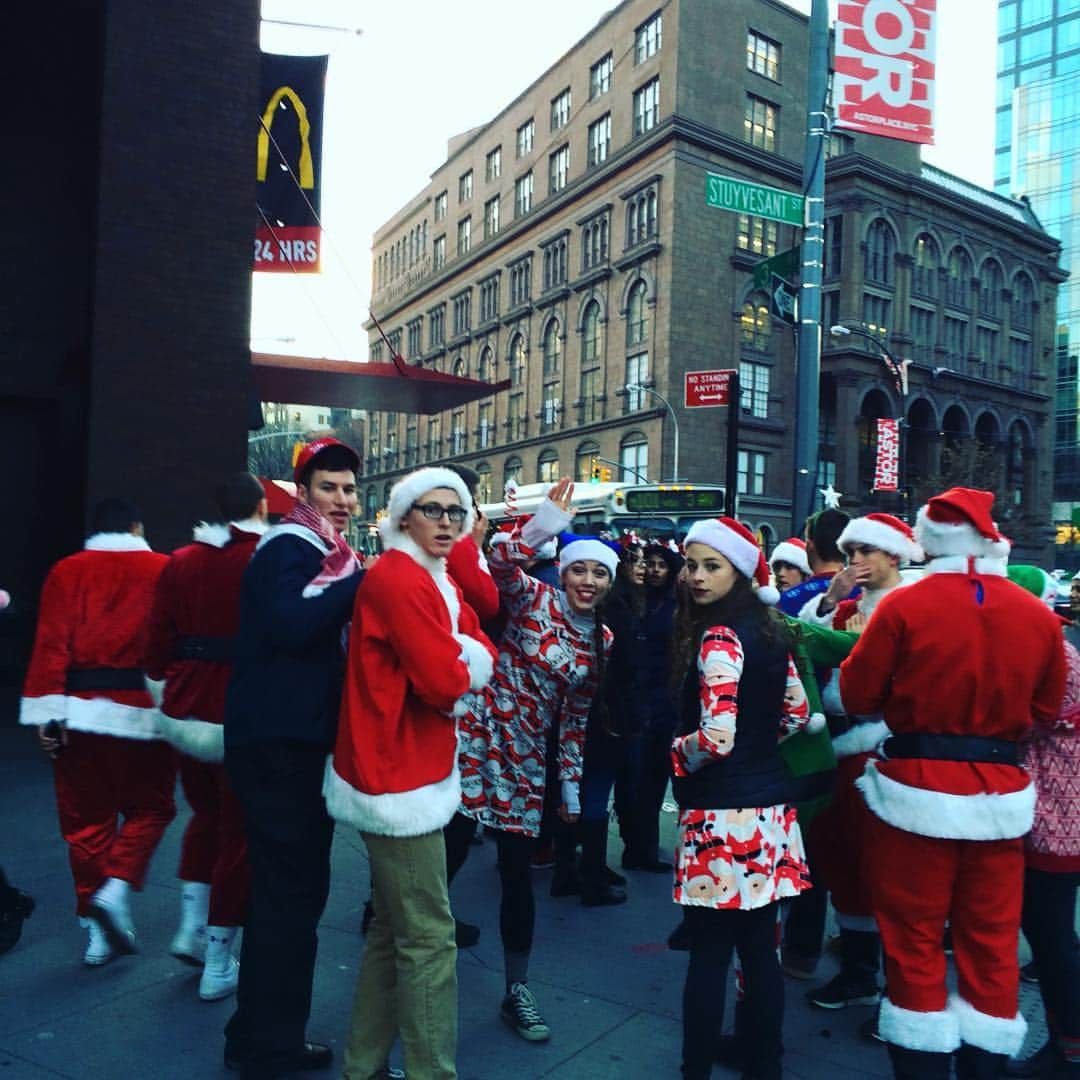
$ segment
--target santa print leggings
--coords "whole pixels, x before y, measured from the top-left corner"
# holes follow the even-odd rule
[[[532,945],[535,921],[535,905],[532,880],[531,858],[537,847],[537,838],[501,830],[494,831],[498,857],[498,868],[501,882],[500,931],[504,952],[510,954],[529,953]],[[466,860],[477,825],[476,820],[457,813],[444,829],[447,857],[447,876],[449,883]]]

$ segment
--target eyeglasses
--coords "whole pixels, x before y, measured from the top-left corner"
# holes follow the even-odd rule
[[[465,520],[467,513],[466,509],[459,505],[445,506],[435,501],[423,504],[413,503],[410,509],[418,510],[427,519],[433,521],[439,521],[445,514],[451,523],[460,524]]]

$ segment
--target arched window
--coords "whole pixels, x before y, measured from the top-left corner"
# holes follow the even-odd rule
[[[481,381],[490,382],[493,378],[493,372],[494,362],[492,349],[486,346],[482,351],[479,359],[477,377]]]
[[[476,499],[478,503],[489,503],[492,501],[491,478],[491,467],[489,463],[485,462],[481,462],[476,467],[476,471],[478,478],[476,490]]]
[[[632,287],[628,296],[627,309],[627,346],[634,346],[642,344],[646,341],[648,334],[647,289],[644,281],[638,280]]]
[[[392,483],[388,481],[384,484],[383,491],[383,506],[388,508],[390,499],[390,494],[392,487]]]
[[[557,320],[552,319],[548,324],[543,337],[543,376],[550,376],[558,373],[561,367],[561,341],[559,332],[560,328]]]
[[[757,534],[763,551],[768,559],[777,542],[776,533],[772,526],[767,523],[762,523],[757,530]]]
[[[640,432],[634,431],[624,437],[620,444],[619,460],[622,471],[620,479],[622,483],[634,484],[647,482],[648,472],[648,442],[645,436]]]
[[[537,481],[544,483],[555,483],[559,478],[559,465],[557,452],[552,448],[548,448],[540,453],[538,460]]]
[[[523,464],[521,459],[515,455],[506,460],[504,467],[504,488],[507,483],[513,482],[516,485],[520,485],[523,469]]]
[[[467,373],[467,368],[465,360],[462,356],[458,356],[454,362],[452,374],[456,377],[465,377]]]
[[[979,315],[985,318],[998,318],[1002,287],[1003,275],[999,264],[994,259],[988,259],[983,265],[980,271],[979,282]]]
[[[1034,307],[1032,282],[1028,274],[1020,273],[1015,278],[1013,284],[1013,295],[1011,309],[1011,321],[1014,329],[1030,329],[1033,323],[1033,311]]]
[[[970,309],[971,299],[972,266],[970,256],[961,248],[957,247],[953,249],[949,256],[946,281],[945,300],[948,305],[955,308],[966,310]]]
[[[578,446],[575,456],[575,482],[584,483],[591,480],[593,467],[598,464],[599,445],[594,441],[587,441]]]
[[[892,228],[885,220],[878,219],[868,229],[864,265],[864,276],[866,281],[877,285],[888,286],[893,285],[895,240]]]
[[[937,299],[939,279],[939,255],[936,243],[930,235],[923,233],[916,239],[912,265],[912,280],[911,285],[913,294],[928,299]]]
[[[582,342],[581,365],[583,369],[594,366],[599,362],[600,352],[600,304],[594,300],[589,303],[585,310],[582,322]]]
[[[509,360],[511,383],[512,387],[518,388],[525,386],[526,368],[526,358],[524,337],[520,334],[516,334],[511,342]]]
[[[744,303],[741,316],[741,340],[744,347],[760,351],[766,351],[770,348],[771,326],[768,297],[763,292],[755,292]]]

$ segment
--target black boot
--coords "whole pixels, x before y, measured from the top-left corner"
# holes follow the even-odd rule
[[[838,1009],[853,1005],[875,1005],[881,999],[876,977],[880,963],[880,936],[875,932],[869,932],[841,929],[840,934],[842,959],[840,973],[827,984],[812,992],[808,998],[815,1007],[826,1009]]]
[[[1064,1064],[1064,1056],[1052,1035],[1043,1046],[1027,1058],[1007,1061],[1003,1071],[1003,1076],[1014,1077],[1056,1076],[1061,1072]]]
[[[608,830],[608,816],[590,821],[582,820],[578,822],[582,845],[582,855],[580,868],[581,882],[581,903],[585,906],[609,906],[623,903],[627,898],[625,891],[611,884],[605,872]]]
[[[553,842],[555,863],[550,892],[551,897],[561,897],[577,895],[582,891],[577,861],[577,849],[578,831],[576,827],[559,819],[553,827]]]
[[[993,1080],[1001,1075],[1003,1067],[1007,1060],[1007,1055],[994,1053],[968,1044],[962,1044],[956,1053],[956,1077],[960,1080]]]
[[[887,1044],[896,1080],[947,1080],[951,1076],[952,1062],[952,1055],[947,1053],[937,1053],[912,1050],[892,1044]]]

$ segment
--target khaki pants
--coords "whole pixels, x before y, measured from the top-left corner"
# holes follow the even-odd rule
[[[389,837],[362,833],[370,855],[375,917],[370,926],[358,981],[345,1060],[344,1080],[369,1080],[380,1075],[397,1035],[401,1036],[408,1080],[452,1080],[457,1076],[455,1063],[458,1013],[454,922],[448,898],[444,839],[441,830],[418,837]]]

